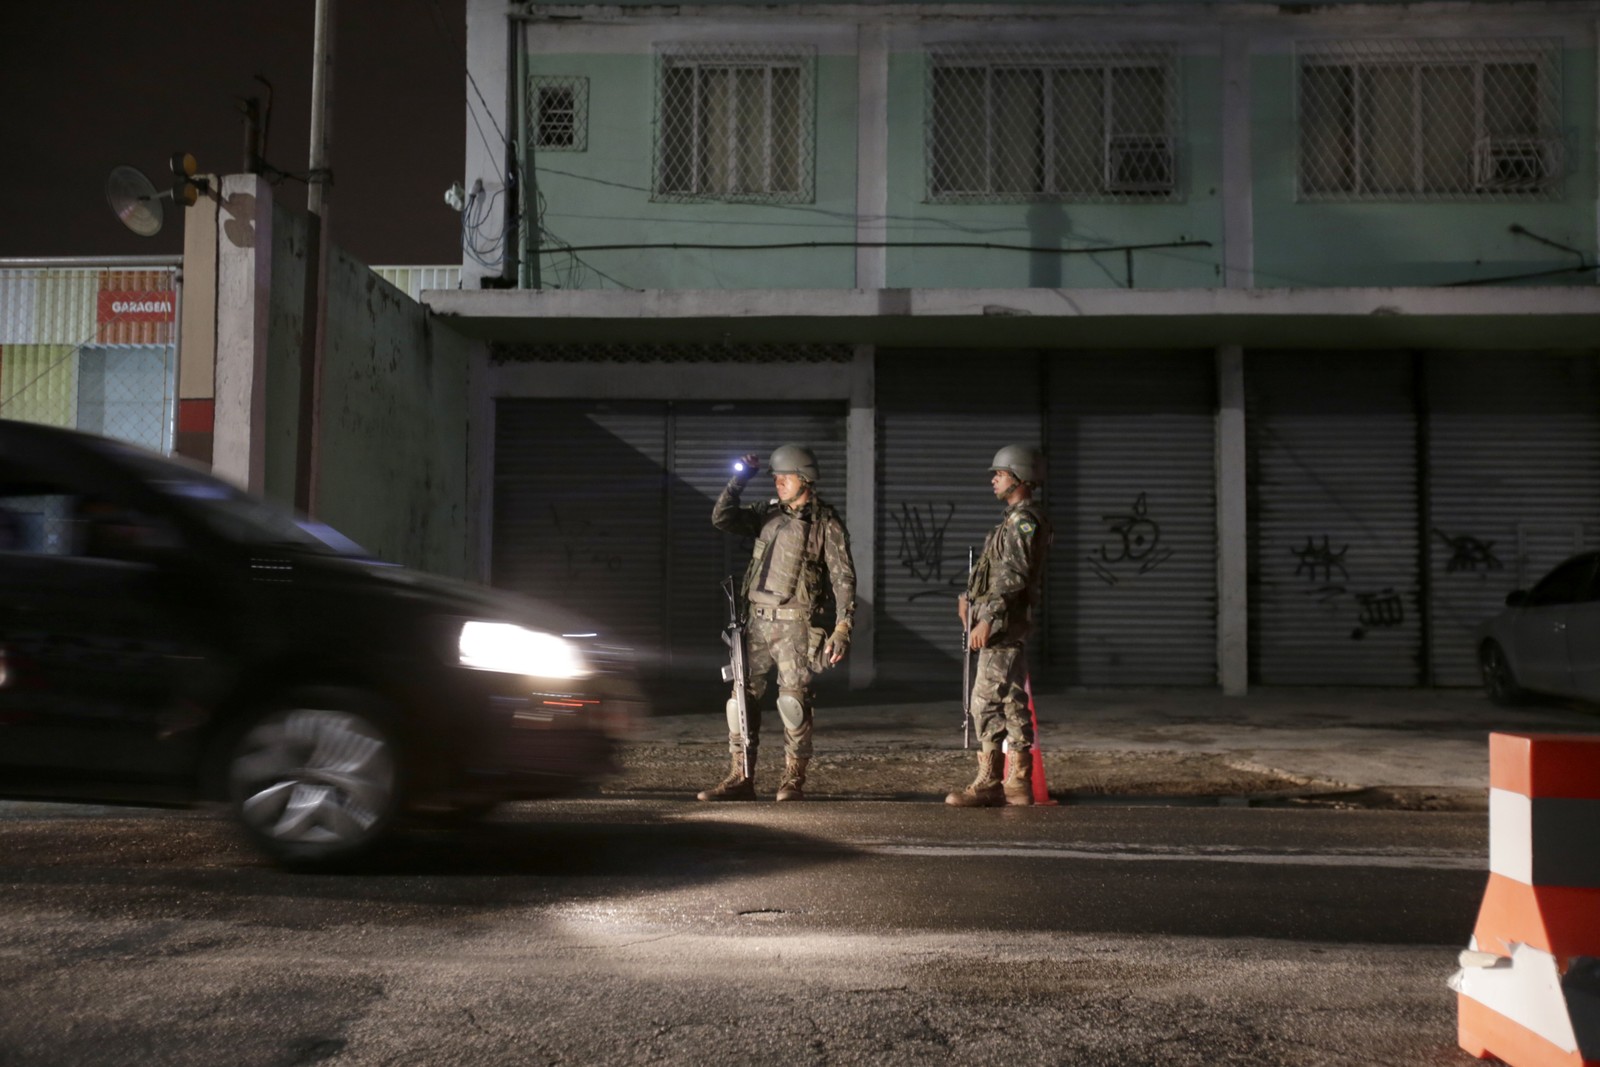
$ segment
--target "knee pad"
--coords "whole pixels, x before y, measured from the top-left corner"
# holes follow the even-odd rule
[[[804,717],[805,706],[801,698],[793,692],[785,691],[779,694],[777,703],[780,714],[786,721],[802,721]]]

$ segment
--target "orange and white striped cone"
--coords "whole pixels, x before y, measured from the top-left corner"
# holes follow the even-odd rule
[[[1490,876],[1472,938],[1449,985],[1458,993],[1458,1043],[1478,1058],[1494,1057],[1516,1067],[1600,1067],[1600,736],[1492,733],[1490,737]]]
[[[1059,803],[1050,797],[1046,781],[1035,706],[1031,689],[1031,676],[1025,674],[1024,685],[1032,726],[1033,743],[1030,750],[1032,765],[1031,784],[1034,805],[1039,806],[1055,805]],[[1009,777],[1013,758],[1007,742],[1006,756],[1006,776]]]

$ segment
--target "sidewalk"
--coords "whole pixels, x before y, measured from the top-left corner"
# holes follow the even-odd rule
[[[1488,783],[1487,735],[1492,731],[1600,734],[1600,711],[1559,703],[1497,708],[1479,690],[1257,688],[1242,698],[1199,689],[1122,689],[1072,690],[1035,694],[1040,739],[1051,794],[1068,803],[1103,797],[1243,797],[1255,802],[1343,802],[1355,806],[1477,810],[1486,806]],[[961,752],[961,712],[953,699],[832,704],[818,698],[812,787],[839,797],[903,796],[955,787],[970,775],[971,754]],[[660,715],[646,720],[630,743],[629,776],[638,790],[703,788],[726,763],[722,716],[709,709],[705,713]],[[768,708],[762,757],[770,784],[776,784],[780,729],[775,711]],[[673,781],[672,764],[698,771]],[[875,699],[868,691],[849,695],[850,701]]]

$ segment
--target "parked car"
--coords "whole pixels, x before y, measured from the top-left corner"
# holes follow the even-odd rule
[[[581,620],[552,606],[378,562],[328,527],[304,521],[197,469],[118,442],[50,427],[0,419],[0,796],[147,802],[226,800],[250,838],[276,860],[292,865],[324,864],[360,856],[409,815],[455,818],[479,814],[504,801],[569,794],[612,769],[615,737],[641,705],[624,661]]]
[[[1528,591],[1518,590],[1506,596],[1506,608],[1479,629],[1477,648],[1480,668],[1487,694],[1498,704],[1517,704],[1531,693],[1600,701],[1600,574],[1596,574],[1600,553],[1591,551],[1568,558],[1552,570]]]

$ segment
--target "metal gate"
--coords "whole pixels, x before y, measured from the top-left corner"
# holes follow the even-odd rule
[[[1476,627],[1502,609],[1506,592],[1531,585],[1554,565],[1581,548],[1600,544],[1600,390],[1595,357],[1517,353],[1432,353],[1425,362],[1428,406],[1429,553],[1432,610],[1430,639],[1434,684],[1469,685],[1478,682],[1473,634]]]
[[[1048,449],[1051,462],[1048,497],[1056,529],[1049,569],[1049,657],[1054,678],[1080,684],[1213,684],[1216,676],[1215,375],[1210,351],[1195,352],[1056,354],[1049,361]]]
[[[1411,356],[1401,353],[1363,352],[1317,353],[1257,352],[1246,357],[1247,427],[1251,460],[1251,648],[1257,680],[1267,684],[1418,685],[1422,675],[1419,576],[1417,441]]]

